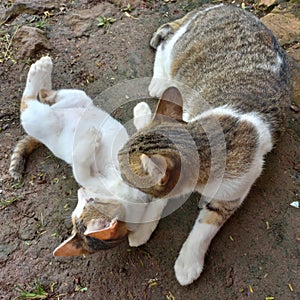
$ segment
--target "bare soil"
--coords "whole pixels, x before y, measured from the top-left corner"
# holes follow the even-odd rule
[[[300,200],[300,114],[290,110],[286,133],[274,151],[268,156],[264,172],[251,191],[242,207],[225,225],[213,241],[207,255],[205,268],[200,278],[189,287],[182,287],[176,282],[173,266],[179,251],[197,216],[199,195],[194,195],[178,210],[162,220],[149,242],[140,248],[130,248],[126,242],[116,248],[85,257],[54,258],[51,251],[70,235],[71,227],[70,215],[76,204],[77,186],[69,166],[57,159],[45,148],[40,148],[30,157],[23,182],[13,182],[8,173],[10,154],[15,144],[24,134],[19,121],[19,104],[26,77],[30,64],[43,55],[50,54],[54,61],[53,84],[55,88],[82,88],[95,99],[103,91],[124,80],[151,76],[154,53],[148,44],[152,33],[166,21],[180,17],[192,9],[201,5],[201,1],[130,1],[132,7],[127,7],[127,1],[43,1],[15,1],[14,10],[8,10],[13,1],[1,1],[2,20],[0,29],[1,47],[0,80],[1,84],[0,111],[0,261],[0,299],[14,299],[21,295],[18,286],[32,292],[36,279],[47,293],[46,299],[195,299],[199,300],[270,299],[283,300],[300,299],[300,242],[299,209],[290,206],[291,202]],[[47,42],[34,47],[12,40],[13,34],[24,25],[38,27],[46,34]],[[117,20],[107,28],[97,26],[99,16],[113,17]],[[120,109],[115,113],[121,120],[131,118],[131,109]],[[28,3],[22,6],[20,2]]]

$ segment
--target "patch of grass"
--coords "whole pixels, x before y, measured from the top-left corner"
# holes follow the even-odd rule
[[[1,31],[0,34],[0,63],[10,61],[14,64],[18,63],[17,62],[14,57],[14,53],[12,45],[14,36],[18,29],[18,28],[13,32],[15,33],[11,34],[5,31]]]
[[[46,25],[46,21],[47,22],[45,18],[41,18],[43,19],[39,20],[35,26],[35,27],[40,29],[44,29]]]
[[[37,279],[36,279],[34,283],[34,286],[32,287],[29,286],[29,290],[27,290],[19,285],[16,288],[16,290],[20,295],[15,298],[15,300],[20,299],[47,299],[48,295],[48,294],[44,289]]]
[[[14,190],[22,188],[24,186],[24,182],[22,181],[18,181],[13,183],[8,187],[7,191],[8,190]]]
[[[76,285],[75,290],[77,292],[81,292],[82,293],[87,291],[88,290],[87,287],[81,287],[80,285]]]
[[[20,199],[20,198],[19,194],[18,196],[16,196],[6,199],[4,199],[0,201],[1,207],[2,208],[4,208],[12,204]]]
[[[102,16],[97,18],[96,19],[98,23],[97,26],[100,27],[105,27],[103,28],[108,29],[112,23],[116,22],[118,20],[112,17],[108,17]]]
[[[14,1],[15,0],[7,0],[9,1],[4,1],[4,7],[7,9],[12,6],[12,5]]]
[[[127,4],[127,6],[123,8],[122,9],[123,12],[131,12],[132,10],[131,4]]]

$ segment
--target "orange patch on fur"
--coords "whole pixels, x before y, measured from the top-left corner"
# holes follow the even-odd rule
[[[21,101],[20,110],[21,112],[25,110],[27,107],[27,101],[34,100],[36,99],[36,97],[30,96],[26,97],[22,97]]]
[[[90,231],[86,230],[85,235],[96,238],[100,240],[114,240],[122,238],[127,235],[128,231],[125,223],[117,221],[116,220],[111,226],[100,230]]]

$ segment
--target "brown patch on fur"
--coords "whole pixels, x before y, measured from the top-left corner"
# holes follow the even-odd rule
[[[168,23],[168,24],[173,30],[175,33],[186,21],[186,20],[190,18],[191,14],[192,14],[196,13],[194,12],[186,14],[184,17],[183,17],[172,22]]]
[[[90,236],[96,238],[100,240],[115,240],[124,238],[128,234],[128,230],[125,222],[116,221],[109,227],[105,228],[101,230],[90,232],[85,231],[85,235]]]
[[[20,111],[23,112],[27,107],[27,101],[34,100],[37,98],[33,96],[24,96],[24,98],[23,96],[21,100]]]
[[[225,222],[234,212],[239,206],[240,204],[240,200],[228,201],[224,201],[212,200],[212,201],[206,204],[206,205],[201,212],[200,217],[198,221],[201,223],[209,224],[213,225],[220,226],[225,223]]]
[[[201,65],[205,60],[206,59],[202,51],[201,43],[198,43],[194,44],[183,53],[176,56],[173,60],[171,66],[171,72],[170,72],[172,77],[175,78],[179,71],[182,71],[182,67],[186,62],[188,56],[189,60],[192,60],[194,65]]]

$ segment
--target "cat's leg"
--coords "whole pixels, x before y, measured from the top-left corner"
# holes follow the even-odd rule
[[[160,97],[166,88],[170,86],[170,84],[166,82],[170,79],[169,75],[170,63],[170,59],[171,53],[160,45],[165,41],[171,37],[174,33],[177,27],[172,23],[166,23],[159,28],[154,34],[149,44],[155,49],[157,49],[155,57],[153,72],[153,76],[151,80],[150,84],[148,88],[150,96],[153,97]]]
[[[61,126],[59,116],[53,111],[49,105],[42,103],[37,100],[32,100],[27,103],[27,108],[21,114],[21,122],[23,127],[27,134],[33,137],[41,142],[51,149],[52,145],[48,143],[53,139],[54,144],[61,131]]]
[[[129,233],[128,237],[129,245],[132,247],[137,247],[146,243],[150,238],[153,232],[156,228],[158,224],[161,217],[163,211],[168,202],[166,199],[157,199],[152,202],[153,203],[148,204],[145,213],[140,222],[141,223],[137,228],[137,229],[132,232]]]
[[[20,109],[22,113],[27,107],[27,103],[28,101],[37,99],[38,94],[41,89],[47,89],[51,90],[52,84],[51,79],[51,75],[53,66],[51,58],[46,56],[40,59],[33,64],[31,66],[28,73],[27,78],[26,85],[23,94],[21,102],[21,107]]]
[[[155,57],[153,72],[153,76],[149,85],[148,90],[151,97],[155,97],[160,98],[166,89],[171,86],[176,86],[176,83],[171,81],[171,69],[172,51],[172,47],[168,44],[162,44],[158,46]],[[151,39],[151,44],[164,37],[165,38],[173,34],[173,30],[170,24],[165,24],[155,33],[152,40]]]
[[[25,169],[27,159],[30,154],[42,144],[37,140],[31,136],[27,135],[20,140],[19,140],[15,147],[11,156],[9,171],[10,175],[16,180],[21,180],[23,176]]]
[[[156,53],[154,65],[153,77],[148,88],[150,96],[160,98],[162,94],[168,87],[173,86],[177,86],[177,83],[172,80],[171,71],[172,53],[174,44],[179,37],[185,32],[187,25],[190,19],[198,12],[193,11],[186,15],[182,18],[166,24],[162,25],[154,34],[150,42],[150,45],[157,50]]]
[[[205,255],[213,238],[221,227],[240,205],[248,192],[240,199],[232,201],[223,201],[213,200],[205,205],[205,206],[200,212],[192,230],[182,247],[179,255],[174,266],[176,277],[181,285],[187,285],[191,283],[199,277],[203,269]]]
[[[176,86],[171,82],[170,73],[170,59],[169,54],[165,54],[166,50],[162,49],[162,47],[159,47],[156,53],[153,71],[153,76],[150,83],[148,88],[149,94],[151,97],[155,97],[160,98],[165,90],[169,87],[172,86]]]
[[[77,108],[85,108],[92,104],[92,100],[91,99],[84,91],[75,89],[62,89],[57,91],[42,89],[39,94],[41,102],[50,104],[52,105],[54,109]]]
[[[81,134],[76,139],[77,143],[73,145],[72,162],[73,160],[73,171],[76,181],[82,186],[96,193],[102,188],[101,179],[99,175],[99,170],[97,170],[97,162],[95,161],[98,153],[101,146],[101,138],[102,136],[100,131],[94,127],[91,127],[86,130],[82,130]]]
[[[51,84],[52,62],[50,57],[43,57],[35,63],[31,65],[28,73],[25,87],[21,101],[21,105],[20,109],[22,113],[27,107],[27,101],[33,100],[36,101],[40,88],[47,88],[51,89]],[[27,157],[37,148],[41,145],[40,141],[31,136],[26,136],[18,142],[12,154],[11,159],[9,170],[10,175],[16,180],[20,180],[22,178],[25,168]],[[41,123],[39,121],[38,125],[39,127]],[[29,117],[31,114],[29,111]]]
[[[152,115],[151,110],[148,104],[144,102],[140,102],[134,107],[133,114],[134,118],[133,122],[137,130],[139,130],[143,128],[149,124],[151,120]]]

